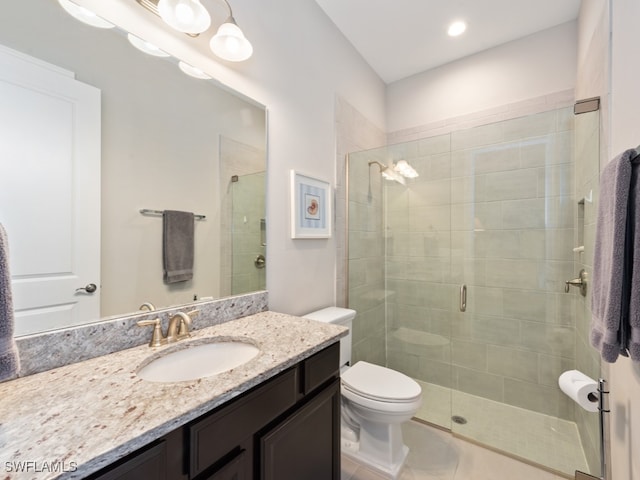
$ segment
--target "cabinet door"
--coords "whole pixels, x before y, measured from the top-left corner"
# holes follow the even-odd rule
[[[242,451],[240,454],[222,468],[212,475],[206,477],[206,480],[250,480],[248,475],[249,467],[248,463],[249,459],[246,451]]]
[[[260,440],[261,480],[287,480],[291,479],[318,480],[340,480],[340,401],[339,379],[337,379],[307,403],[266,434]]]
[[[95,476],[89,477],[95,480],[166,480],[166,441],[161,442],[141,452],[137,452],[116,467],[100,473]]]

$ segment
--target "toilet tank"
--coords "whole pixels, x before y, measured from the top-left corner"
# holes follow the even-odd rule
[[[303,316],[305,318],[322,322],[335,324],[345,326],[349,328],[349,332],[346,336],[341,338],[340,343],[340,366],[349,365],[351,360],[352,338],[352,322],[356,315],[356,311],[351,309],[336,307],[328,307],[323,309],[312,312]]]

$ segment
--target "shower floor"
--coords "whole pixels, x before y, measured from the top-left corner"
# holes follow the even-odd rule
[[[416,417],[430,423],[451,429],[455,434],[530,462],[573,477],[575,470],[588,471],[587,462],[581,444],[576,423],[497,402],[424,382],[419,382],[423,389],[423,404]],[[452,415],[464,417],[468,423],[463,424],[453,423],[451,419]]]

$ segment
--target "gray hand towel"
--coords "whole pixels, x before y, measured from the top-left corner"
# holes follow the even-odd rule
[[[186,281],[192,279],[193,275],[194,251],[194,213],[188,212],[165,210],[163,213],[163,255],[164,277],[165,282],[169,284]]]
[[[623,330],[626,326],[627,335],[626,342],[629,355],[633,361],[640,362],[640,191],[640,164],[637,163],[639,159],[635,159],[632,169],[629,198],[629,217],[627,238],[629,243],[627,249],[630,256],[631,279],[629,292],[628,317],[628,325],[623,326]]]
[[[18,353],[13,335],[14,329],[14,317],[11,286],[11,278],[9,268],[9,250],[7,234],[1,223],[0,226],[0,381],[8,380],[17,376],[20,366]]]
[[[602,358],[609,363],[615,362],[620,352],[623,348],[621,326],[624,300],[623,295],[624,286],[630,279],[624,278],[626,223],[628,211],[628,201],[632,169],[630,160],[635,154],[635,150],[631,149],[624,152],[607,164],[600,177],[600,191],[594,255],[594,268],[592,284],[592,316],[590,338],[591,344],[600,351]]]

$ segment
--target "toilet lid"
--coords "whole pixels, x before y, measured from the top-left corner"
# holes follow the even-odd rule
[[[421,395],[421,388],[418,383],[409,377],[399,372],[363,361],[359,361],[341,375],[342,385],[346,388],[357,394],[371,399],[389,402],[407,402],[412,401]]]

